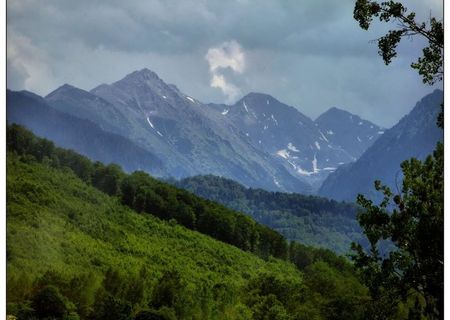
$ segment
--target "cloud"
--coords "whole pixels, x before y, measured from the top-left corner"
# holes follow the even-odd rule
[[[233,40],[222,43],[219,47],[211,48],[207,51],[206,58],[209,64],[211,72],[215,72],[218,68],[225,68],[229,67],[233,70],[238,73],[243,73],[245,66],[245,55],[240,45],[234,40]]]
[[[433,89],[424,85],[410,65],[421,52],[423,44],[418,38],[406,39],[400,43],[398,57],[387,67],[377,53],[377,45],[369,42],[383,35],[392,25],[377,22],[367,31],[361,29],[353,18],[354,0],[259,1],[255,0],[170,0],[108,0],[7,0],[7,87],[16,90],[26,89],[44,95],[65,82],[89,90],[99,84],[116,81],[132,71],[146,67],[155,71],[164,81],[175,84],[184,92],[204,102],[229,102],[250,91],[267,93],[313,117],[332,106],[337,106],[359,114],[384,126],[392,125],[413,107],[415,102]],[[442,16],[442,0],[404,0],[408,9],[417,13],[418,20],[425,22],[430,15]]]
[[[211,75],[210,85],[214,88],[219,88],[227,98],[227,102],[233,102],[242,92],[233,84],[226,80],[224,73],[223,75],[223,70],[230,69],[238,74],[242,74],[244,71],[246,63],[245,54],[239,43],[234,40],[222,42],[221,46],[209,48],[205,58],[208,62]]]
[[[228,102],[232,102],[236,100],[241,94],[241,91],[236,86],[231,83],[229,83],[226,81],[224,76],[222,75],[213,74],[211,81],[211,87],[221,89],[223,93],[227,96],[227,100]]]
[[[23,89],[41,91],[41,89],[47,85],[47,82],[52,82],[53,77],[46,53],[42,50],[34,45],[30,39],[25,36],[10,31],[8,38],[7,53],[7,66],[8,70],[7,75],[7,88],[19,88]]]

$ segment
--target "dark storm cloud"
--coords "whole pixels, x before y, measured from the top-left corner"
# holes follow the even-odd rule
[[[87,90],[102,82],[111,82],[136,69],[147,67],[157,72],[164,80],[177,84],[180,89],[201,100],[220,102],[250,91],[268,92],[284,102],[296,106],[307,115],[315,116],[334,105],[359,114],[388,127],[412,108],[414,103],[431,89],[421,84],[420,79],[409,66],[421,50],[422,42],[415,40],[401,46],[399,57],[391,66],[385,67],[376,52],[377,46],[368,42],[383,34],[387,27],[379,24],[368,32],[361,30],[352,17],[354,0],[264,1],[202,1],[198,0],[168,1],[115,0],[109,1],[80,0],[76,1],[24,0],[9,0],[7,9],[8,87],[15,89],[27,89],[45,94],[66,81]],[[242,72],[212,73],[209,60],[205,58],[209,50],[221,47],[234,41],[239,45],[245,57]],[[438,16],[443,14],[440,1],[426,0],[412,0],[407,4],[424,19],[431,13]],[[212,87],[214,78],[217,85]]]

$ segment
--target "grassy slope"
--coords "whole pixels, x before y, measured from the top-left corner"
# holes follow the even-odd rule
[[[123,206],[116,200],[83,183],[69,170],[55,170],[40,164],[33,163],[25,164],[12,155],[8,155],[7,181],[8,185],[7,198],[7,254],[8,302],[22,299],[27,293],[22,290],[24,281],[33,282],[50,269],[68,277],[89,272],[95,273],[100,281],[108,268],[113,266],[129,274],[136,274],[145,265],[151,282],[157,281],[166,269],[176,269],[187,284],[187,289],[195,296],[201,295],[202,287],[212,288],[216,284],[225,284],[232,295],[237,295],[249,279],[261,272],[273,274],[277,277],[300,283],[302,275],[293,265],[277,260],[266,262],[251,254],[203,235],[169,223],[163,222],[151,216],[138,214]]]

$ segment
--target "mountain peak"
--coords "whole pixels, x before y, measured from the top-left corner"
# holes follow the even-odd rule
[[[65,94],[69,92],[74,93],[80,94],[81,93],[87,93],[87,92],[81,89],[69,84],[66,83],[64,84],[48,94],[45,98],[50,98],[61,93]]]
[[[255,97],[268,98],[272,98],[273,100],[273,97],[268,94],[257,92],[249,92],[245,97],[244,95],[244,99],[246,97]]]
[[[362,121],[369,123],[370,122],[362,119],[357,115],[351,113],[351,112],[336,107],[332,107],[320,115],[316,118],[315,122],[320,123],[331,121],[335,122],[336,121],[343,123],[349,123],[358,122],[358,123]],[[369,124],[373,125],[373,122]]]
[[[65,89],[73,89],[77,88],[67,83],[64,84],[58,88]]]
[[[330,108],[319,116],[319,118],[326,115],[328,116],[331,115],[335,115],[339,114],[346,115],[352,115],[351,113],[345,110],[341,109],[337,107],[332,107]]]
[[[270,100],[268,101],[278,101],[270,95],[268,94],[256,92],[250,92],[247,94],[242,98],[240,100],[248,99],[257,101],[261,100],[262,101]]]
[[[255,106],[269,105],[271,102],[276,103],[281,103],[276,99],[268,94],[256,92],[250,92],[235,103],[237,104],[241,104],[245,101],[251,103]]]
[[[124,80],[143,81],[150,80],[157,80],[162,81],[156,73],[152,71],[147,68],[144,68],[140,70],[137,70],[127,75],[122,79]]]

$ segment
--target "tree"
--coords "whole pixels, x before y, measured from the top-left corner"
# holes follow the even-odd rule
[[[417,70],[424,83],[432,85],[437,81],[443,80],[443,64],[444,34],[443,23],[432,16],[428,22],[417,22],[415,19],[416,14],[413,12],[407,13],[408,9],[398,2],[392,1],[381,2],[366,0],[357,0],[354,9],[354,18],[358,21],[361,28],[367,30],[374,18],[378,18],[382,22],[388,22],[392,20],[398,22],[398,28],[395,30],[391,30],[385,35],[377,39],[379,51],[378,52],[382,57],[386,65],[390,64],[392,60],[397,54],[396,49],[402,38],[408,37],[419,36],[423,38],[427,41],[427,46],[423,49],[422,56],[417,61],[412,63],[411,67]],[[438,125],[443,128],[443,104],[442,111],[438,118]]]
[[[53,286],[46,286],[39,291],[33,298],[32,305],[35,311],[36,315],[40,318],[44,318],[61,319],[69,313],[69,309],[67,299],[63,296],[61,294],[57,288]]]
[[[443,315],[443,221],[444,217],[443,208],[444,187],[443,178],[443,170],[444,162],[443,145],[439,143],[436,151],[423,162],[413,159],[403,162],[401,166],[404,174],[403,186],[401,194],[393,196],[391,190],[377,181],[376,188],[384,194],[384,201],[378,206],[360,194],[357,201],[365,210],[357,217],[370,243],[370,252],[366,253],[360,244],[353,244],[351,248],[357,252],[353,257],[357,267],[362,271],[363,277],[373,296],[379,302],[386,298],[407,301],[408,296],[412,296],[420,302],[412,308],[415,312],[419,311],[430,319],[436,319]],[[380,253],[377,247],[378,241],[389,239],[395,245],[395,249],[385,256]],[[395,311],[396,305],[392,305],[390,309]]]
[[[125,175],[120,166],[113,164],[106,165],[106,166],[99,162],[95,162],[94,165],[94,169],[92,175],[92,182],[93,186],[106,193],[111,196],[120,194],[120,187],[121,181]]]
[[[443,58],[444,36],[443,23],[432,17],[428,23],[415,21],[415,12],[407,13],[407,9],[401,3],[392,1],[383,2],[379,3],[375,1],[363,0],[357,0],[354,10],[354,17],[359,23],[360,27],[366,30],[368,29],[374,17],[376,17],[381,21],[389,22],[392,18],[400,24],[398,30],[391,30],[384,36],[378,39],[379,54],[382,56],[385,63],[389,64],[396,55],[396,47],[402,38],[418,35],[425,38],[428,42],[428,46],[423,49],[423,55],[419,57],[417,62],[412,63],[411,67],[417,69],[422,78],[424,83],[433,84],[437,81],[441,81],[443,77]]]
[[[179,272],[175,270],[169,270],[165,271],[162,277],[154,289],[153,298],[150,304],[151,307],[158,309],[162,307],[175,308],[181,299],[182,292],[184,288],[184,285],[181,276]]]
[[[112,319],[119,320],[132,320],[132,308],[130,303],[126,301],[119,299],[109,293],[103,293],[99,295],[94,306],[94,310],[91,316],[92,320],[108,320]]]
[[[439,319],[443,317],[443,205],[444,169],[443,143],[438,143],[436,150],[424,162],[413,158],[403,162],[401,166],[404,177],[401,192],[395,195],[388,187],[382,185],[380,181],[375,181],[375,188],[384,194],[383,201],[378,205],[358,194],[357,202],[363,208],[358,216],[358,220],[370,244],[370,249],[367,253],[360,244],[352,243],[352,248],[355,252],[352,257],[370,291],[373,301],[368,310],[368,317],[375,319],[390,319],[396,316],[401,303],[407,309],[409,319],[420,319],[425,316],[429,319]],[[428,42],[428,46],[423,49],[423,55],[411,66],[419,72],[424,83],[431,84],[441,80],[443,75],[443,23],[431,17],[429,24],[416,22],[414,12],[407,14],[407,9],[400,3],[392,1],[379,3],[366,0],[357,0],[354,11],[354,17],[366,31],[375,16],[385,23],[393,19],[399,22],[399,29],[390,31],[378,40],[379,53],[387,65],[396,55],[396,47],[402,38],[417,35],[424,37]],[[394,247],[390,252],[382,254],[378,246],[383,239],[392,243]],[[443,129],[443,108],[438,120],[438,125]]]

